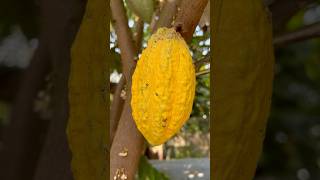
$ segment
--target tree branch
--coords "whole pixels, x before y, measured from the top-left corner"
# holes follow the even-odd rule
[[[275,34],[281,33],[285,25],[290,19],[293,15],[294,15],[300,10],[304,8],[308,5],[314,2],[314,0],[275,0],[271,2],[268,3],[270,3],[269,8],[272,14],[273,27]],[[265,0],[267,1],[269,0]]]
[[[143,38],[143,36],[144,22],[141,18],[138,18],[137,22],[136,20],[136,30],[134,38],[135,42],[136,49],[137,51],[137,55],[139,51],[140,51]]]
[[[126,79],[127,85],[127,96],[119,122],[110,151],[110,179],[114,179],[116,172],[123,168],[129,179],[134,179],[134,175],[138,166],[139,160],[143,147],[144,140],[142,136],[136,127],[133,119],[131,113],[130,103],[131,91],[131,77],[135,67],[134,60],[137,54],[133,41],[130,30],[127,23],[128,22],[122,0],[111,0],[110,3],[112,14],[114,20],[115,30],[118,37],[118,42],[121,53],[121,56],[123,68],[123,73]],[[118,152],[119,153],[125,149],[128,149],[128,156],[124,158],[118,156]]]
[[[167,0],[164,5],[162,10],[161,10],[159,18],[154,28],[153,30],[152,28],[152,33],[153,33],[160,27],[171,27],[172,25],[172,21],[174,20],[174,16],[176,15],[178,8],[181,2],[181,0]]]
[[[121,52],[121,61],[124,77],[121,78],[122,84],[117,85],[117,93],[115,93],[111,108],[110,127],[110,143],[114,142],[113,141],[114,135],[117,128],[118,124],[124,104],[124,100],[120,96],[123,87],[126,80],[127,82],[131,81],[131,75],[133,71],[135,65],[134,60],[137,56],[137,50],[140,49],[142,41],[143,29],[144,23],[141,18],[138,19],[136,29],[136,35],[134,41],[131,32],[127,23],[128,21],[123,3],[122,1],[118,0],[110,0],[110,7],[111,8],[113,21],[112,22],[114,25],[118,40],[119,47]]]
[[[136,50],[132,36],[131,32],[128,26],[128,19],[126,15],[124,6],[122,0],[111,0],[110,3],[111,12],[113,20],[114,27],[117,35],[119,46],[121,52],[120,54],[121,56],[123,73],[125,77],[127,82],[130,81],[131,75],[134,69],[135,64],[134,60],[137,56]]]
[[[319,37],[320,37],[320,22],[307,26],[303,27],[293,32],[287,33],[274,38],[274,45],[277,47],[287,45],[287,44],[296,42],[312,38]]]
[[[211,55],[211,53],[208,53],[206,56],[199,60],[194,62],[195,67],[196,71],[201,67],[201,65],[208,63],[210,63]]]
[[[125,101],[124,100],[121,96],[121,93],[123,89],[125,84],[125,80],[123,76],[122,76],[119,83],[117,84],[115,93],[114,94],[114,98],[111,105],[110,118],[110,144],[112,144],[114,136],[114,135],[116,131],[123,107]],[[134,37],[135,47],[137,51],[136,55],[141,48],[142,41],[143,39],[143,34],[144,22],[139,16],[136,22],[136,25]]]
[[[199,76],[204,75],[210,73],[210,69],[206,69],[208,70],[204,70],[196,73],[196,76]]]
[[[125,101],[121,96],[121,93],[123,89],[125,84],[125,80],[123,76],[122,76],[119,82],[116,86],[116,90],[113,96],[114,98],[111,105],[110,116],[110,144],[112,144],[115,133],[117,129],[118,123],[123,109],[123,105]]]
[[[179,9],[175,19],[173,27],[177,30],[176,31],[180,33],[188,43],[191,40],[195,29],[198,24],[199,21],[208,2],[208,0],[195,1],[193,0],[183,0],[180,5],[178,9]]]

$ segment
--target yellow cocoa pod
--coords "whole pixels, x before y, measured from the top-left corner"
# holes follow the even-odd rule
[[[182,37],[172,28],[161,28],[149,39],[147,49],[144,49],[138,62],[132,78],[132,94],[131,105],[133,118],[139,130],[151,145],[158,145],[163,143],[177,133],[189,117],[192,110],[192,106],[195,93],[195,72],[188,46]]]

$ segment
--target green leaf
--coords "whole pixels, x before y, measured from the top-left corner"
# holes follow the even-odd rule
[[[169,178],[164,174],[160,172],[156,169],[150,164],[145,156],[141,156],[140,161],[138,173],[138,177],[137,180],[169,180]]]
[[[131,10],[132,10],[134,14],[143,19],[143,21],[148,22],[148,24],[151,20],[154,10],[154,1],[152,0],[126,0],[127,4],[130,9]]]
[[[302,26],[303,24],[303,18],[305,11],[306,10],[302,10],[300,11],[294,16],[290,19],[287,25],[287,29],[290,31],[294,30]]]
[[[312,59],[310,60],[305,63],[305,67],[306,75],[311,79],[315,81],[319,81],[320,79],[320,75],[319,71],[320,67],[320,63],[318,59]]]
[[[2,101],[0,101],[0,126],[3,125],[7,125],[8,123],[9,108],[8,104]]]

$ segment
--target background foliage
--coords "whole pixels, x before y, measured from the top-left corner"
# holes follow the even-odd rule
[[[276,65],[271,114],[269,120],[264,146],[264,150],[259,165],[257,173],[257,177],[266,177],[271,180],[288,180],[294,179],[305,180],[309,179],[314,180],[320,178],[320,81],[320,38],[314,39],[292,44],[275,50],[276,61]],[[296,14],[288,23],[286,27],[288,31],[320,21],[320,8],[319,4],[314,4]]]

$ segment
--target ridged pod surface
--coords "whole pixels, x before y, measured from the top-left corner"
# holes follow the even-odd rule
[[[131,105],[133,118],[139,130],[151,145],[158,145],[164,143],[180,130],[183,125],[188,119],[192,110],[192,106],[195,93],[195,72],[188,46],[182,37],[172,28],[161,28],[149,39],[147,49],[144,49],[138,62],[132,78],[132,94]]]

